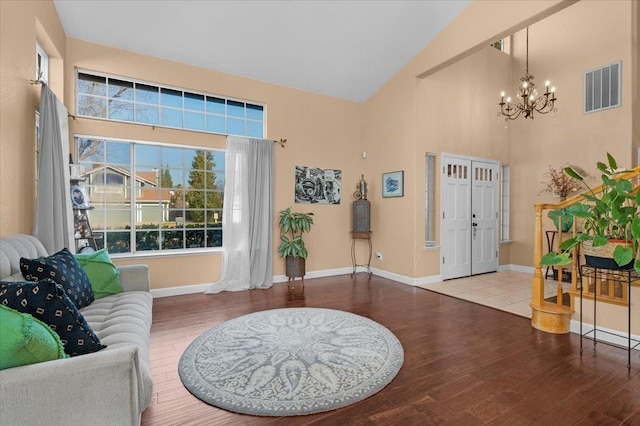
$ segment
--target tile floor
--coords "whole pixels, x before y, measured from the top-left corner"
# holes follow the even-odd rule
[[[531,309],[528,305],[531,301],[531,273],[512,271],[504,271],[450,280],[419,286],[422,288],[479,304],[491,307],[525,317],[531,318]],[[545,285],[545,297],[556,296],[557,282],[547,279]],[[570,284],[563,283],[564,291],[570,289]]]

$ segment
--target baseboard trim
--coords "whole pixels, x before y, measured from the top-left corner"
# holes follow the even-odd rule
[[[443,281],[441,275],[436,275],[414,278],[376,268],[371,268],[372,274],[404,284],[412,286],[418,286],[436,283]],[[151,290],[152,297],[156,298],[190,294],[204,292],[212,283],[199,284],[164,288]],[[310,279],[350,274],[354,271],[352,267],[338,268],[307,272],[305,278]],[[498,272],[510,271],[516,271],[529,273],[533,274],[535,268],[525,266],[509,264],[498,267]],[[286,275],[273,275],[273,283],[287,282]],[[359,266],[356,269],[356,273],[363,272],[367,272],[367,268]]]
[[[596,329],[603,332],[596,335],[599,342],[601,341],[626,347],[628,342],[627,337],[624,332],[617,330],[599,326]],[[570,332],[580,335],[580,322],[577,320],[571,320],[570,325]],[[583,334],[593,329],[593,324],[583,322]],[[640,335],[631,334],[632,346],[635,345],[633,341],[640,342]]]

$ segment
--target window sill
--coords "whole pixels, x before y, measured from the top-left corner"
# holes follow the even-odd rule
[[[435,245],[433,246],[429,246],[423,247],[423,251],[428,251],[439,250],[440,248],[440,246],[439,245]]]
[[[501,240],[500,239],[499,244],[511,244],[515,241],[511,240]]]
[[[180,250],[162,251],[131,253],[122,253],[110,254],[110,258],[118,260],[137,259],[144,259],[168,257],[176,257],[183,256],[200,255],[221,254],[223,250],[220,248],[202,248],[204,249]]]

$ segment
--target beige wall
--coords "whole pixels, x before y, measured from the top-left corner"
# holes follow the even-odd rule
[[[372,199],[375,250],[384,253],[384,261],[375,261],[375,266],[390,272],[419,279],[440,275],[439,250],[424,251],[424,153],[428,151],[439,155],[443,152],[494,159],[511,165],[512,196],[511,237],[514,243],[500,246],[500,264],[533,265],[533,202],[553,200],[540,195],[542,175],[550,164],[558,166],[568,161],[592,169],[608,149],[626,166],[632,163],[632,76],[639,74],[632,64],[633,16],[637,16],[637,6],[628,0],[618,1],[549,2],[518,2],[484,1],[474,2],[443,32],[365,104],[363,133],[371,159],[367,164],[367,171],[375,178],[385,171],[405,170],[405,199]],[[524,30],[530,24],[530,71],[540,86],[549,78],[558,90],[558,113],[537,117],[532,121],[521,118],[506,125],[496,117],[500,90],[514,93],[524,70]],[[585,116],[582,112],[583,72],[609,63],[623,60],[623,107]],[[487,47],[488,43],[517,30],[512,40],[512,57]],[[375,218],[384,218],[384,223],[395,223],[391,229]],[[435,239],[440,240],[438,228]]]
[[[314,213],[314,227],[306,239],[310,255],[307,262],[307,271],[317,271],[350,266],[350,225],[351,192],[364,169],[360,167],[362,108],[361,104],[249,79],[68,38],[67,43],[66,82],[74,82],[76,68],[96,71],[215,94],[245,99],[266,104],[267,137],[273,139],[288,138],[286,149],[276,148],[275,212],[293,205],[294,209]],[[221,148],[225,148],[225,138],[219,135],[89,119],[77,118],[70,124],[72,133],[80,134]],[[148,256],[138,259],[117,260],[118,264],[144,262],[150,266],[153,289],[216,282],[220,274],[220,253],[194,256]],[[296,165],[337,169],[342,170],[343,198],[340,205],[294,204],[294,169]],[[274,275],[284,274],[284,261],[279,258],[276,250],[279,243],[277,221],[274,217]],[[74,108],[74,85],[69,83],[65,103],[70,109]]]
[[[50,73],[50,88],[61,97],[63,93],[62,62],[65,55],[65,35],[52,2],[34,1],[0,1],[0,219],[0,237],[16,233],[31,233],[35,203],[35,113],[39,104],[40,86],[30,84],[36,73],[35,51],[36,41],[39,41],[53,61]]]
[[[37,37],[54,58],[51,86],[73,113],[75,67],[267,103],[267,137],[289,139],[287,149],[276,148],[276,211],[294,204],[297,209],[314,212],[316,224],[307,239],[310,253],[307,270],[320,271],[349,266],[351,191],[363,172],[369,181],[374,251],[383,252],[384,261],[372,260],[375,268],[415,279],[439,274],[439,250],[424,251],[424,152],[447,152],[499,160],[512,165],[512,245],[501,245],[500,263],[532,266],[532,203],[546,200],[538,196],[540,177],[548,165],[569,161],[588,167],[604,155],[603,143],[627,166],[639,145],[638,85],[638,3],[629,1],[542,1],[512,2],[476,1],[364,105],[66,38],[51,1],[1,1],[2,43],[0,69],[2,82],[0,144],[0,236],[31,231],[34,202],[34,114],[38,101],[38,88],[27,83],[35,74],[34,47]],[[496,118],[498,93],[502,88],[513,91],[523,70],[523,28],[531,24],[531,70],[539,84],[550,77],[558,88],[558,115],[511,123],[506,129]],[[70,123],[73,133],[224,148],[223,136],[77,118]],[[152,267],[154,289],[215,281],[219,275],[219,254],[125,260],[118,263],[146,262]],[[582,74],[585,70],[623,59],[623,108],[586,116],[581,113]],[[343,200],[339,206],[297,205],[293,203],[293,169],[297,164],[343,170]],[[381,198],[381,173],[397,170],[405,171],[405,197],[388,199]],[[512,58],[486,47],[488,42],[514,32]],[[274,274],[283,274],[283,265],[275,253],[277,238],[274,242]],[[368,159],[362,159],[361,151],[368,151]]]

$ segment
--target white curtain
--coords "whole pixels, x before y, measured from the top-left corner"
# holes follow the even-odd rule
[[[70,194],[69,149],[68,112],[64,105],[53,93],[46,84],[42,83],[39,114],[40,114],[40,136],[38,142],[38,178],[35,216],[33,234],[39,239],[50,254],[54,253],[66,247],[74,254],[75,248],[73,233],[73,215]]]
[[[237,291],[258,288],[270,288],[273,282],[272,271],[273,186],[274,174],[274,141],[228,136],[225,158],[225,189],[223,211],[223,246],[221,280],[208,288],[204,293],[217,293],[221,291]]]

